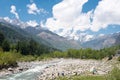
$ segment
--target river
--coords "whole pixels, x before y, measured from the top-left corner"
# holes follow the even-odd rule
[[[57,64],[58,64],[62,61],[52,61],[54,62],[50,62],[45,64],[38,64],[33,66],[36,66],[32,68],[27,70],[20,73],[19,73],[8,75],[1,77],[0,76],[0,80],[37,80],[39,75],[42,74],[43,70],[47,67]]]

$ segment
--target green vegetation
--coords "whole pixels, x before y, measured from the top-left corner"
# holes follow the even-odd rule
[[[6,40],[4,40],[2,44],[2,47],[3,51],[9,51],[10,49],[10,43]]]
[[[67,78],[69,77],[61,77],[55,80],[106,80],[104,76],[70,76],[72,77]]]
[[[23,62],[22,61],[28,62],[37,60],[36,59],[36,57],[31,55],[25,55],[27,56],[22,56],[19,58],[19,61]]]
[[[5,38],[3,34],[0,32],[0,46],[1,46]]]
[[[118,57],[118,61],[120,61],[120,57]]]
[[[49,53],[54,51],[55,49],[47,47],[43,45],[41,45],[34,40],[32,39],[25,41],[27,40],[23,41],[25,40],[21,41],[16,42],[18,43],[14,43],[14,44],[9,42],[7,38],[5,38],[5,37],[0,31],[0,69],[4,68],[13,67],[17,66],[17,61],[33,61],[38,59],[36,58],[44,53]],[[38,58],[39,60],[42,58]]]
[[[109,73],[106,80],[120,80],[120,69],[116,67],[110,72],[110,75]]]
[[[109,74],[101,76],[92,75],[90,76],[91,75],[85,76],[81,75],[80,77],[80,75],[78,76],[64,77],[60,77],[55,80],[120,80],[120,74],[119,76],[120,72],[120,69],[116,67],[109,73]]]
[[[11,66],[11,65],[13,66],[15,65],[16,67],[16,62],[19,61],[27,61],[42,60],[44,59],[45,60],[52,58],[73,58],[88,59],[101,59],[105,57],[109,57],[109,60],[112,59],[112,55],[113,57],[116,53],[115,54],[116,50],[120,49],[120,46],[116,46],[108,48],[106,48],[99,50],[93,50],[89,48],[85,49],[81,49],[77,50],[73,49],[69,49],[68,51],[64,52],[57,51],[49,53],[50,52],[42,52],[42,49],[40,49],[38,44],[35,43],[29,44],[29,42],[22,44],[24,43],[17,42],[20,43],[16,45],[11,47],[10,50],[12,51],[5,50],[7,51],[3,50],[2,46],[0,49],[0,66],[1,68]],[[120,57],[118,59],[120,62]],[[33,44],[33,48],[32,46]]]
[[[73,58],[88,59],[102,59],[106,57],[108,57],[108,60],[112,59],[112,57],[116,54],[116,50],[119,50],[120,48],[120,46],[115,46],[111,47],[98,50],[93,50],[89,48],[76,50],[74,49],[69,49],[68,51],[64,52],[56,51],[52,53],[48,54],[44,54],[44,57],[47,57],[50,58],[48,57],[53,58]]]
[[[28,34],[24,31],[20,29],[17,27],[3,23],[0,22],[0,31],[3,35],[4,33],[4,38],[5,38],[11,42],[11,43],[15,43],[19,41],[25,40],[29,40],[28,35],[27,37]]]
[[[31,40],[26,42],[27,41],[18,41],[15,47],[15,48],[17,51],[18,52],[19,52],[24,55],[40,55],[44,53],[47,53],[52,52],[56,49],[51,48],[51,49],[47,47],[46,47],[43,45],[41,45],[32,39]]]
[[[17,62],[15,62],[19,59],[20,55],[19,53],[11,52],[4,52],[0,51],[0,69],[5,68],[17,66]]]

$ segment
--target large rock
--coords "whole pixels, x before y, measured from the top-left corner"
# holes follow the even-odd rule
[[[8,68],[8,71],[13,71],[13,69],[12,68]]]

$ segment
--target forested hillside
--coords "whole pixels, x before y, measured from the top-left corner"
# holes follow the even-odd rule
[[[5,38],[9,40],[11,43],[15,43],[19,41],[25,40],[29,40],[28,36],[22,34],[26,33],[24,34],[28,34],[23,31],[21,31],[21,33],[17,31],[17,27],[16,29],[13,29],[13,27],[9,25],[6,25],[2,23],[0,23],[0,31],[3,35],[4,33]]]

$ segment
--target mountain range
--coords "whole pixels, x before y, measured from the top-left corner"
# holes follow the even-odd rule
[[[105,47],[109,47],[111,46],[120,44],[120,32],[111,34],[103,35],[105,36],[94,37],[94,38],[90,35],[85,36],[85,35],[82,36],[80,35],[79,34],[77,39],[71,38],[68,36],[64,37],[60,36],[55,33],[52,32],[47,29],[44,28],[39,25],[35,26],[36,27],[31,26],[26,23],[23,22],[19,20],[7,20],[0,18],[0,31],[12,42],[16,42],[20,40],[30,40],[28,39],[32,38],[38,42],[49,47],[51,47],[64,51],[70,48],[76,49],[83,48],[87,48],[100,49]]]
[[[109,34],[95,38],[95,39],[82,43],[81,46],[84,48],[88,48],[99,49],[112,46],[116,45],[120,45],[120,32],[116,32],[118,33]]]
[[[35,27],[29,26],[26,24],[27,25],[23,27],[23,24],[19,23],[19,21],[16,21],[14,24],[12,20],[12,22],[9,22],[3,19],[0,19],[0,31],[6,35],[6,36],[9,40],[13,42],[17,42],[19,40],[23,40],[27,39],[25,40],[29,39],[28,40],[32,37],[33,38],[38,42],[49,47],[52,47],[63,51],[68,49],[71,48],[77,49],[81,48],[80,44],[78,44],[78,42],[73,40],[69,40],[52,32],[48,30],[41,27],[42,26],[37,26]]]

